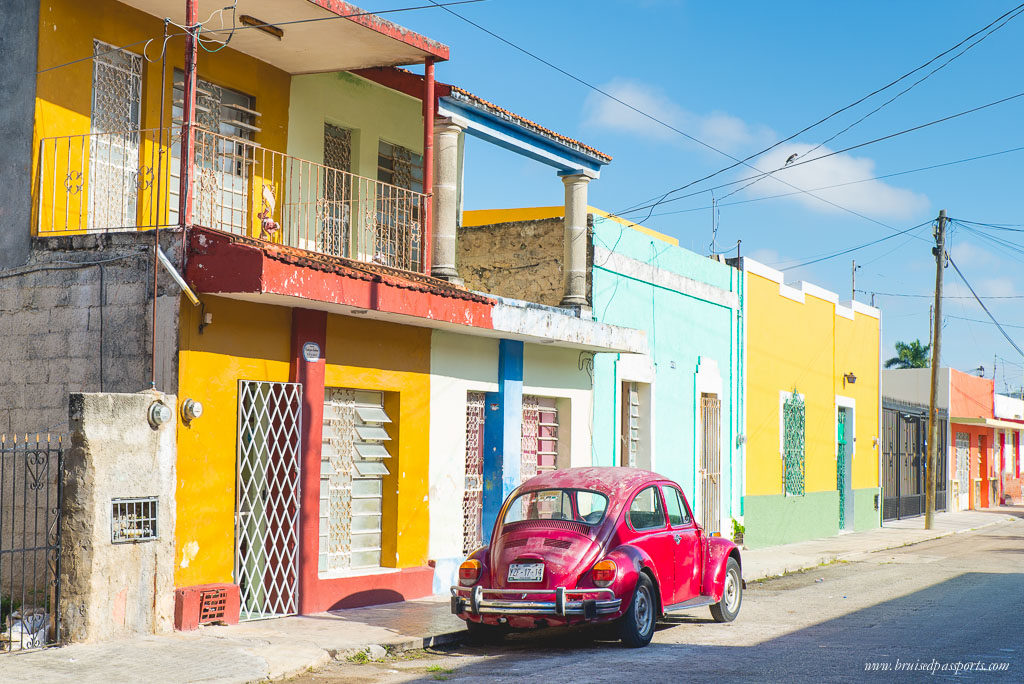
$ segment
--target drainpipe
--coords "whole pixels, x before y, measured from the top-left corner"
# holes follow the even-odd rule
[[[180,158],[179,215],[182,228],[186,229],[192,227],[192,170],[194,166],[195,144],[196,69],[198,54],[198,0],[186,0],[186,27],[183,96],[183,112],[181,153]]]
[[[422,224],[423,228],[422,247],[422,271],[429,275],[432,261],[433,215],[433,168],[434,162],[433,145],[435,112],[436,106],[435,95],[434,62],[433,58],[427,58],[424,63],[423,128],[423,187],[425,195]]]

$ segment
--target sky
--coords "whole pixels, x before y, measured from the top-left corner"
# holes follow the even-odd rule
[[[489,0],[452,9],[570,73],[724,153],[741,159],[785,138],[923,64],[1014,7],[1015,2],[689,2],[682,0]],[[743,254],[779,269],[922,226],[850,254],[785,271],[787,282],[806,280],[850,298],[852,258],[857,261],[857,299],[881,308],[883,359],[893,355],[896,340],[929,339],[929,310],[935,277],[932,225],[941,208],[956,219],[1008,226],[1008,230],[950,225],[950,255],[986,305],[1017,345],[1024,349],[1024,254],[992,240],[991,236],[1024,245],[1024,200],[1021,189],[1024,149],[908,174],[902,172],[1023,147],[1023,97],[942,123],[782,171],[748,186],[734,182],[757,173],[743,165],[688,188],[657,207],[623,215],[679,239],[681,246],[706,255],[712,247],[712,186],[733,183],[713,192],[719,204],[715,248],[732,251],[740,239]],[[508,46],[439,8],[386,15],[389,19],[451,46],[451,60],[437,66],[437,77],[615,157],[589,189],[589,204],[618,214],[732,164],[733,160],[641,115]],[[829,139],[944,62],[947,58],[748,163],[763,171],[777,169],[794,153],[817,157],[1020,93],[1024,18],[1020,16],[850,130]],[[952,268],[946,268],[941,365],[995,374],[997,392],[1024,384],[1024,358],[1001,335]],[[563,188],[553,169],[472,138],[466,152],[465,209],[555,205],[563,203]],[[373,11],[404,6],[391,0],[363,0],[359,5]],[[901,175],[820,190],[827,187],[896,173]]]

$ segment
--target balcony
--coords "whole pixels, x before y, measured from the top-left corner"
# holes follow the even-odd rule
[[[246,139],[196,130],[192,179],[193,221],[195,225],[327,255],[388,266],[418,273],[426,273],[422,224],[426,203],[424,194],[267,149]],[[45,237],[178,226],[181,140],[178,128],[138,130],[45,138],[40,140],[35,234]]]

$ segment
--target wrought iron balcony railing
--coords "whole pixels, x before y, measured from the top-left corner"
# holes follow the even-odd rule
[[[249,140],[196,130],[192,182],[192,220],[193,224],[324,254],[380,264],[423,273],[423,219],[426,206],[425,194],[356,175],[336,168],[266,149]],[[36,232],[40,237],[154,228],[178,225],[181,141],[179,129],[151,129],[44,138],[39,143]]]

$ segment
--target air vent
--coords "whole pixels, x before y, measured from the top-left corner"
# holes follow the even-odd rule
[[[572,546],[572,542],[567,540],[551,539],[545,539],[543,543],[544,546],[564,549],[568,549]]]
[[[224,621],[226,613],[227,601],[227,590],[220,588],[201,591],[199,623],[204,624]]]
[[[528,543],[528,538],[520,538],[518,539],[514,539],[504,543],[504,548],[513,548],[517,547],[524,546]]]
[[[590,526],[585,524],[573,521],[557,520],[527,520],[507,523],[503,527],[503,533],[528,528],[554,528],[570,530],[582,535],[590,536],[592,531]]]

